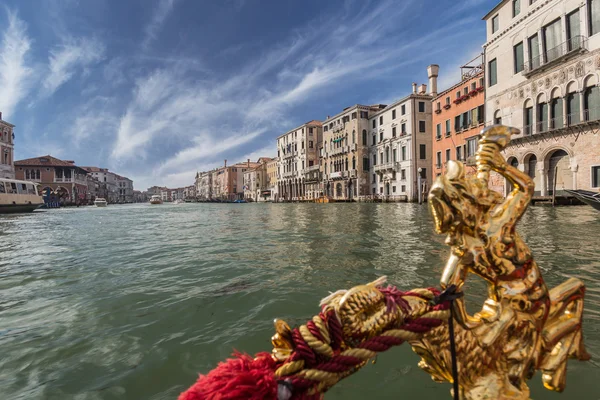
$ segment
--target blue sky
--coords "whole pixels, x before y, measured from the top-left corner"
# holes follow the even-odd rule
[[[75,160],[77,164],[105,167],[133,179],[136,190],[156,184],[174,187],[192,184],[195,172],[220,166],[225,158],[229,163],[276,154],[275,137],[307,121],[332,115],[353,104],[387,103],[409,94],[412,82],[427,83],[426,66],[435,62],[440,65],[440,90],[459,78],[459,66],[481,51],[486,29],[480,18],[496,4],[497,0],[297,1],[222,0],[218,1],[178,0],[5,0],[0,9],[0,105],[4,120],[16,124],[16,160],[48,154],[61,158]]]

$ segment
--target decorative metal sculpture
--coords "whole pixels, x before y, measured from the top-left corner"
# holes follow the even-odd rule
[[[451,252],[441,280],[442,289],[451,288],[460,292],[469,274],[478,274],[488,283],[488,297],[480,311],[472,316],[467,313],[463,298],[439,298],[440,292],[433,288],[402,292],[393,287],[382,288],[385,278],[345,291],[338,291],[323,300],[321,313],[300,327],[292,329],[283,321],[276,320],[272,354],[261,353],[252,358],[240,355],[215,369],[180,396],[180,400],[215,399],[320,399],[325,391],[342,379],[358,370],[377,354],[406,341],[423,360],[418,365],[439,382],[453,382],[451,339],[456,339],[456,357],[459,397],[463,399],[528,400],[530,395],[526,382],[540,369],[545,387],[560,392],[565,388],[567,359],[571,357],[581,360],[590,359],[584,348],[581,328],[583,308],[584,284],[576,279],[570,279],[549,291],[530,250],[514,229],[531,200],[534,187],[530,177],[507,164],[501,153],[517,129],[496,125],[482,131],[476,158],[477,176],[467,180],[462,163],[449,161],[447,174],[438,178],[431,190],[428,198],[437,233],[446,234]],[[501,174],[512,184],[514,190],[505,198],[487,187],[491,171]],[[453,313],[456,323],[453,332],[448,320]]]

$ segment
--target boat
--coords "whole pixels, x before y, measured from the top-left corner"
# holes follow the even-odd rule
[[[569,190],[565,189],[565,191],[584,203],[594,208],[600,212],[600,192],[598,193],[593,192],[584,190]]]
[[[244,199],[238,199],[232,202],[235,203],[247,203],[249,202]]]
[[[150,200],[150,204],[161,204],[163,203],[162,199],[160,195],[153,195]]]
[[[107,201],[103,198],[96,198],[94,202],[95,206],[98,207],[106,207],[107,205]]]
[[[177,200],[173,201],[173,204],[182,204],[185,202],[181,199],[175,199]]]
[[[8,179],[0,178],[0,213],[20,213],[31,212],[40,207],[45,203],[38,191],[37,184],[29,181]]]

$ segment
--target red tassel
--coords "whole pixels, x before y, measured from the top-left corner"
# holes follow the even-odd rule
[[[221,363],[206,375],[201,375],[195,384],[179,396],[179,400],[250,400],[277,399],[277,389],[278,385],[274,375],[276,365],[270,353],[259,353],[253,358],[247,354],[235,353],[233,358]]]

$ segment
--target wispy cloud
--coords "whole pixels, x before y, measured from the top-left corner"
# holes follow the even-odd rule
[[[144,31],[145,35],[143,43],[143,47],[147,48],[152,41],[155,40],[163,24],[168,16],[171,12],[173,8],[174,4],[176,0],[159,0],[154,10],[150,23],[146,27]]]
[[[18,17],[17,13],[7,9],[7,17],[8,23],[3,27],[5,28],[0,47],[0,88],[2,91],[0,98],[0,110],[9,118],[13,115],[16,106],[26,95],[31,86],[31,82],[27,82],[33,73],[33,68],[27,64],[26,57],[31,48],[31,40],[28,36],[26,30],[26,24]]]
[[[49,56],[48,73],[43,82],[42,96],[45,97],[51,96],[55,91],[73,77],[78,71],[85,72],[85,68],[102,60],[104,56],[105,49],[103,44],[95,39],[88,39],[85,38],[77,40],[71,39],[66,39],[65,43],[51,50]]]

